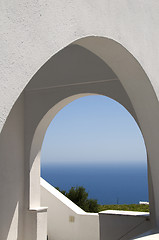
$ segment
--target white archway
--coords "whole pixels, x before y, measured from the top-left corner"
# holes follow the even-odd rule
[[[37,168],[34,160],[40,150],[42,141],[46,128],[53,117],[60,109],[70,101],[74,100],[78,94],[85,94],[92,93],[110,96],[125,106],[134,117],[138,123],[144,136],[149,158],[148,167],[149,165],[149,188],[153,190],[155,182],[158,178],[156,174],[152,176],[152,169],[155,168],[157,154],[154,154],[153,150],[158,137],[151,129],[150,125],[158,127],[157,123],[159,116],[157,111],[158,105],[157,99],[149,80],[139,63],[136,60],[128,51],[119,44],[112,40],[99,37],[88,37],[77,41],[63,50],[44,65],[34,77],[31,82],[26,89],[26,93],[32,100],[37,97],[39,105],[41,97],[47,95],[52,94],[56,95],[56,99],[52,100],[53,97],[50,97],[50,103],[41,110],[36,120],[32,137],[34,136],[33,141],[34,146],[37,137],[40,148],[34,152],[34,147],[31,151],[31,167],[34,161],[35,168]],[[84,69],[85,76],[82,79],[78,71],[76,76],[74,72],[67,71],[65,64],[70,55],[76,48],[77,54],[76,56],[82,51],[86,52],[87,55],[94,53],[97,58],[100,62],[100,67],[104,62],[107,71],[105,72],[93,79],[93,73]],[[156,213],[158,212],[153,199],[158,199],[158,193],[150,190],[150,195],[151,215],[154,222],[158,221]],[[30,199],[30,207],[40,203],[33,196],[33,203]],[[54,64],[60,68],[61,66],[61,72],[50,72],[54,69]],[[49,115],[51,111],[52,113],[51,117],[47,117],[47,125],[42,117],[47,113]],[[58,81],[51,82],[51,74],[56,77]],[[77,60],[76,69],[82,69]],[[44,77],[47,73],[47,80],[43,81],[41,75]],[[43,134],[41,130],[42,125],[45,125]],[[61,74],[63,67],[65,76]],[[64,58],[64,63],[60,62]],[[106,79],[101,79],[102,75]],[[39,135],[38,131],[40,131],[41,137]],[[32,193],[29,198],[32,199]],[[110,73],[107,76],[106,72]],[[95,67],[98,69],[99,65]],[[41,94],[40,98],[37,96]],[[30,170],[34,172],[33,168]],[[82,58],[80,55],[80,61]],[[51,65],[53,68],[51,71]],[[52,106],[56,106],[53,109]],[[34,189],[33,192],[35,194]]]
[[[39,155],[44,134],[47,127],[52,119],[59,110],[68,103],[77,97],[92,94],[100,94],[108,96],[114,99],[123,105],[130,112],[137,122],[143,134],[147,150],[148,158],[149,186],[149,194],[151,217],[151,221],[154,227],[159,224],[159,193],[157,192],[159,179],[157,170],[158,168],[158,160],[159,150],[158,146],[159,138],[158,134],[159,126],[159,107],[157,98],[150,81],[141,66],[133,56],[121,45],[113,40],[101,37],[86,37],[77,41],[65,48],[55,55],[47,62],[42,67],[34,76],[26,87],[20,98],[16,102],[6,122],[5,126],[6,130],[11,113],[14,114],[17,106],[22,103],[22,111],[24,111],[24,129],[25,177],[25,207],[30,209],[40,207],[40,186],[39,182],[40,172],[40,160]],[[27,219],[31,218],[27,212]],[[1,148],[5,148],[2,142]]]
[[[48,110],[64,99],[77,94],[90,93],[108,94],[113,92],[114,99],[126,104],[124,96],[128,95],[129,110],[135,117],[144,136],[148,157],[150,203],[151,207],[151,220],[159,233],[159,193],[158,189],[159,179],[158,173],[159,139],[159,85],[158,76],[159,54],[159,30],[158,26],[159,18],[159,1],[117,1],[72,1],[30,1],[24,2],[19,0],[15,1],[6,0],[1,6],[1,38],[0,50],[1,54],[0,67],[1,78],[0,97],[0,177],[1,201],[0,210],[1,214],[0,223],[0,239],[17,239],[34,240],[38,238],[36,234],[37,218],[35,212],[28,211],[29,207],[30,175],[30,152],[34,134],[38,125],[47,112],[41,111],[45,105],[42,99],[46,94],[48,87],[48,92],[52,91],[52,96],[48,94],[49,101]],[[106,84],[103,80],[110,79],[106,72],[110,73],[109,67],[113,70],[112,78],[118,78]],[[42,97],[37,101],[38,93]]]

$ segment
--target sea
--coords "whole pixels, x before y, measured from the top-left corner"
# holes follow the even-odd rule
[[[127,165],[123,164],[124,165],[90,164],[41,164],[41,177],[43,178],[53,186],[58,187],[62,190],[70,191],[68,190],[72,187],[83,186],[88,193],[88,198],[98,199],[97,200],[99,204],[136,204],[140,201],[149,201],[148,196],[148,188],[147,167],[144,165],[131,164]]]

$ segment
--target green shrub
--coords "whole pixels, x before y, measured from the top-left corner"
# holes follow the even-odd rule
[[[84,187],[80,186],[78,187],[71,187],[71,188],[68,193],[65,191],[60,191],[60,189],[59,188],[55,188],[58,190],[62,193],[73,202],[78,206],[84,210],[84,211],[89,212],[98,212],[98,205],[97,200],[93,199],[88,199],[88,194],[85,189]]]

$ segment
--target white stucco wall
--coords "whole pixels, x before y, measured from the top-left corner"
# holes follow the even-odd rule
[[[97,213],[87,213],[81,209],[57,190],[41,178],[41,203],[43,206],[46,205],[48,206],[48,238],[51,240],[55,240],[53,239],[60,240],[99,240],[99,217]]]
[[[159,164],[158,162],[159,150],[158,144],[159,140],[159,107],[158,103],[159,89],[158,73],[159,57],[159,30],[158,26],[159,18],[159,2],[155,0],[150,1],[146,0],[125,0],[121,1],[111,0],[92,1],[88,0],[75,1],[71,0],[60,0],[38,1],[34,0],[22,1],[18,0],[14,1],[7,0],[0,3],[0,53],[1,57],[0,62],[0,127],[1,131],[0,140],[0,163],[2,167],[0,169],[0,182],[1,186],[0,203],[1,201],[0,210],[1,214],[0,221],[0,234],[2,240],[11,239],[22,239],[31,240],[30,233],[31,214],[28,210],[30,206],[30,157],[29,153],[34,131],[39,123],[38,120],[29,133],[26,123],[26,110],[21,99],[15,105],[15,103],[27,84],[42,66],[59,51],[74,41],[79,45],[89,50],[99,57],[110,66],[128,94],[139,124],[143,133],[148,153],[148,160],[150,197],[151,219],[155,225],[159,226],[159,196],[158,187],[159,179],[158,170]],[[50,108],[56,103],[71,95],[66,88],[61,91],[55,91],[56,100]],[[62,80],[65,85],[77,82],[73,76],[71,83],[68,78]],[[74,92],[72,94],[86,93],[87,87]],[[32,199],[35,204],[39,205],[39,198],[39,196]],[[56,78],[52,78],[52,85],[56,85]],[[35,175],[39,177],[39,169]],[[93,38],[85,38],[90,36],[97,36]],[[39,119],[45,116],[43,112]],[[37,169],[39,165],[36,160]],[[83,75],[80,81],[78,82],[82,82]],[[69,73],[66,71],[65,76]]]
[[[12,110],[0,136],[0,172],[0,207],[0,239],[5,240],[5,239],[10,240],[22,239],[23,235],[23,224],[25,212],[24,209],[25,205],[24,196],[24,138],[24,96],[22,95],[16,105],[13,112]]]
[[[48,205],[48,238],[51,240],[75,240],[73,239],[82,240],[104,240],[106,239],[111,240],[124,239],[122,240],[134,239],[134,236],[136,236],[151,229],[151,223],[149,217],[149,213],[138,212],[109,210],[98,213],[86,213],[61,193],[41,178],[41,205]]]
[[[134,237],[144,232],[147,232],[152,227],[151,224],[149,217],[149,213],[143,212],[127,211],[111,210],[107,210],[99,213],[100,231],[100,239],[103,240],[107,239],[112,240],[118,240],[120,239],[125,240],[134,239]]]
[[[118,1],[114,0],[110,1],[101,0],[100,3],[97,1],[68,1],[64,0],[60,1],[48,1],[47,4],[43,2],[29,1],[25,2],[18,0],[14,3],[8,0],[1,2],[1,31],[0,35],[1,43],[1,60],[0,64],[1,68],[1,96],[4,96],[0,106],[1,112],[1,127],[2,127],[11,108],[22,90],[39,68],[52,56],[61,49],[77,39],[88,36],[100,36],[107,37],[116,41],[123,45],[129,52],[133,54],[141,64],[151,80],[152,84],[157,91],[158,88],[157,67],[159,59],[157,46],[159,37],[157,25],[158,25],[158,13],[159,3],[155,0],[151,1],[146,0]],[[9,90],[6,92],[6,86]]]

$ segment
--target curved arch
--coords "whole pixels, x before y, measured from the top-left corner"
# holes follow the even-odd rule
[[[150,191],[151,220],[159,227],[159,193],[158,189],[159,179],[158,172],[159,164],[158,159],[159,153],[159,149],[158,145],[159,141],[159,91],[158,70],[159,58],[158,43],[159,35],[157,26],[159,18],[158,13],[159,1],[145,1],[144,5],[142,1],[109,1],[46,1],[28,1],[25,3],[19,0],[13,2],[8,0],[1,8],[2,29],[1,30],[1,43],[0,47],[1,51],[0,70],[1,74],[0,103],[0,136],[1,202],[1,208],[0,235],[5,239],[9,236],[22,239],[31,239],[31,235],[35,235],[35,231],[31,225],[32,224],[31,213],[28,213],[29,199],[29,195],[30,147],[35,130],[38,125],[39,121],[47,112],[38,110],[45,103],[40,99],[34,111],[38,112],[37,116],[32,115],[32,110],[36,106],[36,102],[32,95],[36,96],[36,91],[31,93],[25,89],[26,85],[41,74],[41,70],[48,64],[48,59],[52,60],[58,55],[63,52],[68,45],[72,43],[92,52],[112,68],[113,71],[120,80],[120,88],[123,88],[128,97],[137,120],[143,133],[149,158],[148,162],[149,176],[149,193]],[[63,94],[63,99],[70,96],[69,83],[69,79],[64,78],[64,85],[68,85],[62,90],[57,90],[58,94],[53,90],[54,97],[50,98],[50,107],[61,101]],[[89,89],[82,86],[74,90],[73,94],[93,92],[93,87]],[[96,84],[96,92],[102,93],[105,84]],[[113,90],[114,94],[118,96],[117,88],[112,88],[113,83],[108,86]],[[52,82],[56,84],[56,77],[51,70]],[[18,202],[18,206],[14,214],[15,207]],[[64,77],[68,76],[69,68],[67,72]],[[27,101],[29,96],[31,96],[31,100]],[[45,95],[42,91],[41,98]],[[24,219],[29,215],[28,220]],[[63,72],[63,67],[59,69]],[[6,202],[6,198],[11,201]],[[83,77],[78,80],[82,81]],[[79,70],[78,75],[81,76]],[[76,79],[75,75],[72,79]]]
[[[57,103],[50,109],[48,109],[48,112],[40,119],[38,124],[33,135],[32,140],[30,151],[30,201],[30,208],[34,208],[38,205],[40,204],[39,201],[39,197],[38,190],[40,193],[39,182],[39,178],[37,178],[37,171],[39,172],[38,174],[40,178],[39,166],[40,168],[40,157],[41,149],[44,137],[47,129],[53,119],[59,111],[71,102],[77,99],[85,96],[94,95],[100,95],[97,93],[78,93],[80,94],[73,95],[65,98]],[[135,120],[136,116],[136,115],[133,116],[131,112],[127,109],[130,114],[134,117]],[[126,105],[125,109],[128,106]]]
[[[137,61],[125,48],[115,41],[109,39],[98,37],[89,37],[78,40],[73,44],[64,49],[49,60],[37,73],[32,80],[31,84],[26,87],[26,95],[33,96],[34,100],[36,94],[40,92],[43,96],[47,94],[42,91],[48,92],[52,90],[55,97],[54,102],[50,103],[47,109],[70,96],[78,94],[93,93],[102,94],[108,96],[106,92],[108,88],[115,99],[125,106],[137,121],[143,134],[149,158],[148,162],[149,170],[149,188],[153,189],[153,191],[149,191],[151,195],[149,197],[150,201],[151,219],[153,220],[154,224],[159,221],[158,209],[159,207],[159,194],[154,189],[157,189],[158,183],[158,177],[156,173],[157,161],[159,152],[157,144],[156,144],[159,140],[157,133],[159,119],[158,102],[156,95],[148,78],[141,66]],[[88,58],[79,57],[80,61],[74,63],[72,60],[71,64],[77,63],[76,64],[78,71],[74,72],[73,69],[67,68],[69,62],[71,58],[71,51],[77,50],[76,58],[84,49]],[[40,174],[32,174],[35,168],[39,170],[39,158],[37,154],[39,147],[38,147],[35,154],[32,149],[31,154],[30,169],[31,167],[31,176]],[[81,58],[86,67],[90,65],[84,61],[90,57],[92,59],[94,57],[98,58],[98,65],[87,72],[87,68],[81,68],[82,63]],[[33,139],[33,134],[40,121],[47,112],[46,109],[44,111],[40,111],[39,115],[35,117],[35,121],[34,124],[29,142]],[[35,199],[30,201],[30,208],[40,204],[38,194],[36,198],[35,195],[36,191],[32,190]],[[97,71],[96,78],[93,78],[94,69],[101,69],[102,63],[107,72]],[[64,63],[59,66],[61,59],[65,59]],[[33,186],[37,188],[38,184],[35,184],[35,178]],[[86,75],[79,74],[83,70]],[[72,73],[73,77],[71,77],[71,72],[67,69],[72,70]],[[116,86],[112,87],[116,80]],[[37,161],[33,162],[36,156]],[[113,79],[109,77],[113,74]],[[39,105],[41,100],[37,100]],[[31,163],[35,163],[33,168]],[[32,199],[32,193],[29,198]],[[79,49],[79,45],[83,47]],[[60,70],[57,72],[58,66]],[[115,80],[114,82],[107,80]],[[109,71],[110,74],[105,74]],[[92,51],[93,55],[90,54]]]
[[[26,85],[37,70],[51,57],[66,46],[82,37],[93,36],[100,36],[114,40],[118,42],[138,59],[141,65],[143,64],[147,73],[155,87],[157,93],[157,83],[155,81],[157,70],[153,65],[157,59],[156,50],[154,47],[158,38],[157,32],[155,29],[158,19],[157,8],[153,6],[153,3],[148,3],[144,5],[144,8],[139,9],[138,5],[125,2],[117,5],[115,2],[101,2],[100,4],[85,2],[84,7],[85,11],[79,11],[80,3],[71,1],[66,4],[57,3],[55,7],[53,2],[49,2],[48,6],[37,4],[37,8],[32,4],[28,5],[28,9],[30,9],[30,18],[26,18],[21,15],[22,21],[19,22],[22,28],[18,28],[16,34],[8,29],[8,22],[4,21],[3,31],[8,33],[3,35],[2,51],[6,65],[1,67],[9,71],[6,75],[2,72],[4,79],[1,89],[1,93],[5,92],[6,96],[2,94],[5,100],[6,108],[2,108],[3,105],[0,105],[3,114],[1,117],[0,126],[2,127],[11,108]],[[26,6],[17,2],[16,6],[26,17]],[[39,20],[39,26],[37,29],[35,18],[36,14]],[[5,82],[6,80],[12,83],[7,85],[8,89],[8,94],[5,90],[6,87]],[[22,36],[21,44],[17,37],[18,33]],[[30,40],[28,41],[27,32],[30,31]],[[144,30],[144,45],[142,32],[143,28]],[[8,38],[15,40],[8,43]],[[4,20],[5,18],[6,10],[4,6]],[[143,26],[151,26],[151,28],[147,29]],[[150,57],[146,62],[145,56]],[[39,18],[37,10],[41,13]],[[13,65],[8,68],[8,64]],[[13,18],[18,19],[16,15]],[[25,21],[25,27],[22,25]],[[119,15],[119,19],[115,17]],[[49,33],[47,32],[47,28],[49,29]],[[21,30],[23,31],[23,34],[21,35]],[[9,51],[5,51],[6,47]],[[16,62],[19,64],[11,64]],[[8,102],[6,98],[12,98],[8,100]],[[12,53],[14,48],[14,55]],[[71,9],[76,11],[70,11]],[[15,21],[15,27],[17,22]],[[17,89],[17,83],[19,83]],[[11,91],[13,87],[14,91]]]
[[[76,99],[83,96],[90,95],[92,94],[76,94],[78,95],[71,96],[67,98],[62,100],[56,104],[50,109],[48,111],[43,117],[40,121],[34,133],[31,145],[30,156],[30,208],[33,208],[39,205],[40,205],[40,181],[40,154],[43,140],[47,129],[52,120],[59,111],[65,106]],[[36,179],[35,177],[35,172],[36,174],[38,170],[39,174],[38,172],[38,179],[36,175]]]
[[[157,191],[159,179],[157,170],[158,168],[158,162],[159,150],[158,146],[159,138],[158,134],[159,126],[159,107],[158,100],[150,81],[138,61],[121,45],[113,40],[102,37],[89,37],[80,39],[62,50],[45,63],[34,76],[26,87],[21,96],[14,105],[10,114],[14,112],[17,105],[23,97],[24,105],[22,102],[21,107],[24,112],[25,120],[24,132],[25,140],[24,144],[25,172],[25,198],[26,200],[25,205],[30,208],[40,207],[40,187],[39,183],[40,169],[40,158],[38,154],[46,128],[53,116],[58,111],[66,104],[65,101],[72,101],[75,97],[83,96],[89,94],[101,94],[112,98],[122,104],[133,116],[137,122],[142,132],[144,138],[148,156],[149,197],[150,202],[151,220],[154,225],[159,224],[159,192]],[[55,107],[55,112],[50,114],[47,121],[42,121],[43,118],[52,107]],[[6,128],[10,117],[9,116],[5,124]]]
[[[39,169],[40,155],[42,143],[47,129],[53,119],[58,112],[68,104],[73,101],[77,99],[85,96],[94,95],[100,95],[97,93],[81,93],[66,98],[57,103],[50,109],[48,111],[40,120],[37,127],[36,128],[34,133],[33,138],[31,145],[30,157],[31,177],[30,182],[31,180],[30,191],[30,207],[32,208],[38,205],[37,199],[38,195],[36,191],[38,188],[38,181],[36,186],[35,184],[35,180],[34,173]],[[137,115],[132,115],[135,120],[136,116]],[[132,114],[133,113],[128,110],[130,109],[127,109],[130,114]],[[33,181],[34,183],[34,184],[32,183]],[[33,185],[33,189],[32,187]],[[36,193],[36,197],[35,195]]]

